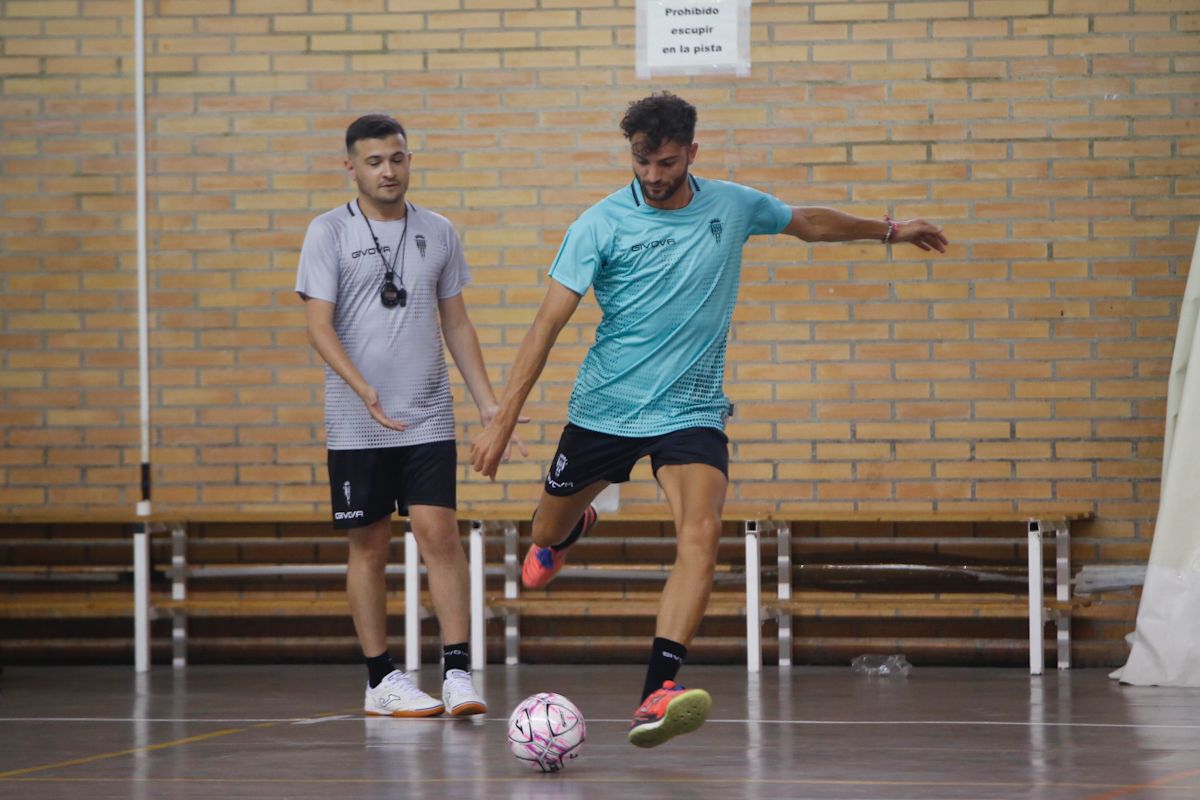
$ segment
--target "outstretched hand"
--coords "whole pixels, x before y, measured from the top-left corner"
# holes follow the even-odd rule
[[[948,240],[942,232],[942,227],[933,225],[921,219],[916,219],[905,221],[896,221],[897,228],[892,242],[904,242],[911,243],[925,251],[936,250],[941,253],[945,252]]]
[[[387,416],[382,407],[378,393],[373,387],[368,386],[361,396],[363,402],[371,416],[381,425],[390,429],[398,431],[406,431],[407,424],[396,420]]]

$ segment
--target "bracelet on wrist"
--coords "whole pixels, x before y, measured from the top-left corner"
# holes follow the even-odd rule
[[[888,228],[881,240],[883,244],[888,244],[892,242],[899,227],[898,223],[891,218],[890,215],[885,214],[883,219],[888,224]]]

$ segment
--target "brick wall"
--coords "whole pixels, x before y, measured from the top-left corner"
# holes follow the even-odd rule
[[[665,86],[700,107],[698,175],[748,182],[795,204],[828,204],[868,216],[922,216],[944,223],[953,247],[942,257],[870,243],[814,246],[777,237],[751,240],[729,352],[728,392],[735,402],[731,499],[799,508],[1014,508],[1065,500],[1094,504],[1099,519],[1082,554],[1099,560],[1144,558],[1156,507],[1167,370],[1200,207],[1200,9],[1194,0],[964,0],[920,2],[754,2],[751,76],[636,81],[634,3],[629,0],[147,0],[152,432],[156,508],[319,509],[325,500],[320,365],[305,341],[301,305],[290,287],[308,219],[352,196],[341,165],[341,134],[359,113],[390,111],[406,123],[415,152],[411,199],[445,213],[457,226],[476,280],[465,295],[498,386],[545,289],[545,270],[569,221],[629,178],[627,147],[616,126],[626,103]],[[109,0],[0,1],[0,283],[0,510],[131,506],[139,492],[132,2]],[[590,296],[564,334],[529,405],[532,458],[507,465],[494,485],[461,470],[463,503],[530,505],[563,421],[567,394],[599,314]],[[622,491],[625,503],[653,502],[657,491],[645,466]],[[478,430],[471,406],[459,402],[461,442]]]

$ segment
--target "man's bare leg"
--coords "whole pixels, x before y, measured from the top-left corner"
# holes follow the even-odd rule
[[[706,720],[713,704],[710,695],[702,689],[686,689],[673,681],[687,654],[687,650],[702,619],[710,594],[721,530],[721,519],[727,482],[720,470],[705,464],[661,466],[656,476],[666,495],[674,517],[677,539],[676,558],[661,597],[656,630],[641,696],[642,701],[634,716],[628,736],[629,742],[640,747],[655,747],[676,736],[697,730]]]
[[[655,634],[687,646],[691,641],[703,617],[711,591],[722,524],[721,520],[728,480],[718,469],[706,464],[661,466],[656,476],[670,504],[675,522],[677,542],[676,558],[662,595]]]
[[[346,582],[347,599],[356,631],[364,656],[369,658],[381,655],[387,650],[386,624],[387,620],[385,570],[388,563],[391,532],[391,518],[386,517],[369,525],[348,530],[349,547]]]
[[[455,510],[439,506],[413,505],[409,509],[412,528],[421,557],[426,567],[430,596],[439,624],[443,644],[466,642],[469,636],[469,567],[460,537]]]
[[[532,536],[534,544],[540,547],[548,547],[559,544],[566,539],[586,509],[600,492],[610,484],[605,481],[596,481],[573,495],[561,497],[549,494],[543,489],[532,523]]]

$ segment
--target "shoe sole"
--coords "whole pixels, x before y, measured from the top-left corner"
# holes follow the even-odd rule
[[[422,718],[436,716],[443,714],[445,710],[444,706],[439,706],[432,708],[413,711],[380,712],[368,710],[364,712],[371,716],[388,716],[400,718]]]
[[[671,700],[663,717],[659,722],[635,727],[628,733],[628,741],[635,746],[646,748],[656,747],[676,736],[692,732],[701,727],[707,719],[711,708],[711,697],[707,691],[701,689],[685,690],[677,697]]]
[[[447,712],[451,717],[463,717],[486,714],[488,708],[482,703],[472,702],[468,702],[455,707]]]

